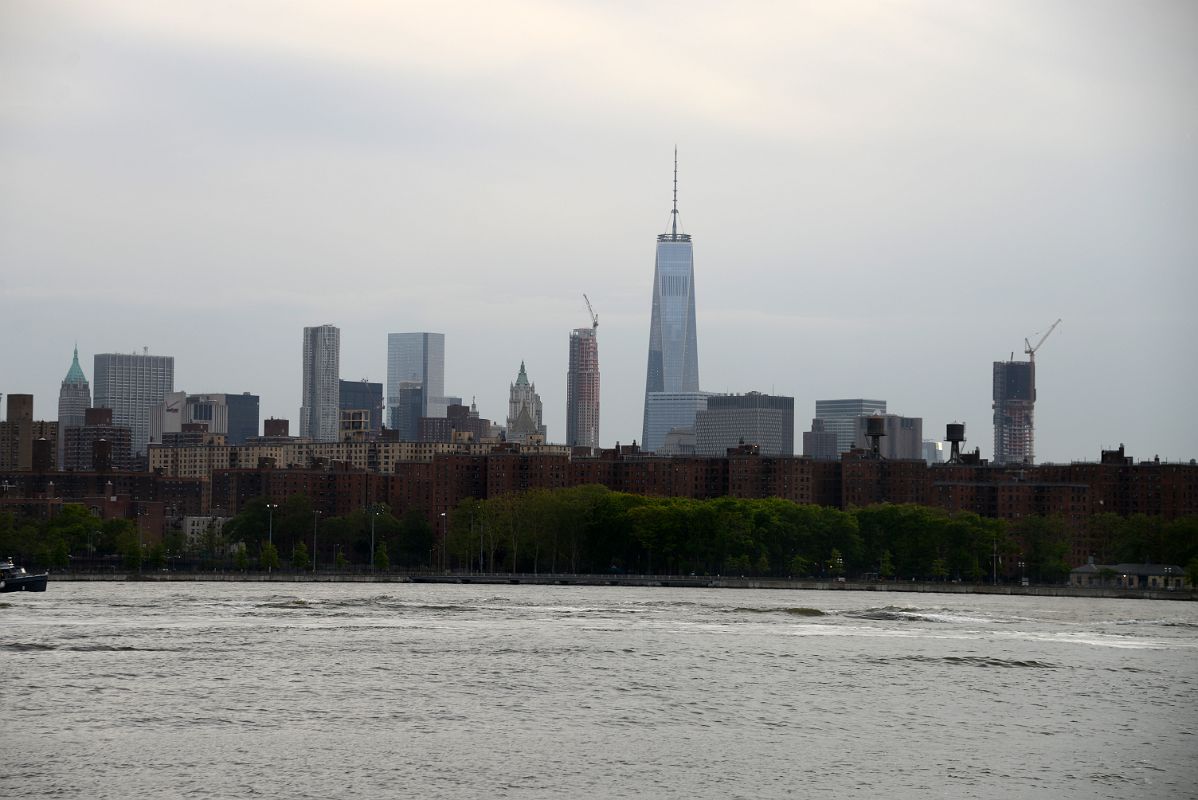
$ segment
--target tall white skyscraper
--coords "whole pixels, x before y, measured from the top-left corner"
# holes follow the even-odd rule
[[[310,438],[315,441],[337,441],[339,429],[339,356],[340,328],[327,324],[319,326],[304,328],[303,355],[303,405],[300,412],[300,436]]]
[[[402,429],[406,424],[413,424],[411,420],[401,421],[400,417],[410,412],[400,401],[400,383],[420,383],[422,396],[419,416],[444,417],[448,403],[444,386],[445,358],[445,337],[443,333],[420,332],[388,333],[388,360],[386,398],[388,427]],[[418,418],[414,424],[418,426]]]
[[[167,393],[173,391],[174,357],[148,354],[148,349],[144,349],[142,354],[120,354],[116,353],[98,354],[94,356],[94,407],[112,409],[112,425],[131,429],[133,453],[145,456],[150,436],[150,418],[152,409],[164,399]]]

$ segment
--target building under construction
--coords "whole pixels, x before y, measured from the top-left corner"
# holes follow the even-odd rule
[[[993,389],[994,437],[993,462],[997,464],[1020,463],[1034,463],[1034,433],[1035,363],[1030,361],[1008,361],[993,363]]]
[[[1035,353],[1062,320],[1058,319],[1045,333],[1034,346],[1025,338],[1025,352],[1029,357],[1028,361],[1011,360],[1003,362],[993,362],[993,396],[994,445],[992,461],[997,464],[1035,464],[1034,441],[1034,406],[1036,398],[1035,365]]]
[[[597,336],[598,320],[588,298],[584,295],[592,323],[591,328],[577,328],[570,332],[567,386],[566,442],[572,447],[599,448],[600,396],[600,379]]]

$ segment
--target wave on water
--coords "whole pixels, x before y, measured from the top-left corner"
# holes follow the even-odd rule
[[[1021,668],[1044,669],[1059,669],[1058,665],[1046,661],[1010,659],[989,656],[940,656],[904,655],[898,656],[868,659],[869,663],[882,664],[889,664],[903,662],[946,664],[956,666],[969,666],[987,668]]]
[[[0,651],[31,652],[42,652],[59,650],[74,652],[185,652],[191,648],[182,647],[142,647],[126,645],[92,644],[75,644],[61,645],[48,643],[28,642],[12,642],[0,644]]]
[[[946,616],[930,614],[920,609],[907,607],[886,606],[866,609],[840,612],[842,616],[859,619],[882,621],[915,622],[941,623],[950,621]]]
[[[880,621],[911,622],[942,624],[958,624],[981,625],[991,624],[997,620],[985,617],[967,616],[944,609],[925,609],[908,607],[887,606],[839,612],[841,616],[857,619]]]
[[[819,617],[828,616],[828,613],[816,608],[806,607],[736,607],[726,610],[727,613],[778,614],[778,613],[802,617]]]
[[[1198,622],[1185,620],[1169,619],[1128,619],[1115,621],[1114,624],[1118,626],[1156,626],[1167,627],[1198,628]]]

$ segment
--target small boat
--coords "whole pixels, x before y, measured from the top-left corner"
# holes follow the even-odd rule
[[[48,572],[34,575],[28,574],[24,568],[15,566],[11,557],[0,562],[0,592],[32,591],[41,592],[46,590],[48,578]]]

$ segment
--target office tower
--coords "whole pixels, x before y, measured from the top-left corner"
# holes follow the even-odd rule
[[[151,412],[150,423],[150,444],[165,444],[169,436],[186,430],[197,431],[202,430],[208,433],[222,436],[227,444],[238,445],[257,435],[259,416],[259,397],[248,393],[236,394],[213,393],[205,394],[191,394],[180,391],[168,393],[161,403],[155,405]]]
[[[993,407],[994,439],[993,464],[1015,463],[1034,464],[1034,405],[1036,397],[1034,361],[1008,361],[1004,362],[993,362]]]
[[[710,392],[650,392],[646,399],[646,410],[645,414],[646,426],[640,448],[646,452],[661,452],[669,434],[674,433],[674,439],[680,442],[688,442],[688,434],[693,437],[695,421],[698,413],[706,408]]]
[[[72,427],[81,427],[84,422],[84,412],[91,407],[91,395],[90,386],[79,364],[77,345],[74,350],[72,363],[61,385],[58,406],[58,428],[57,463],[61,469],[64,463],[65,429]]]
[[[542,422],[542,402],[535,389],[535,384],[530,384],[527,375],[523,360],[516,381],[510,385],[509,410],[507,421],[507,442],[530,443],[538,440],[543,443],[546,436],[546,427]]]
[[[248,440],[258,436],[260,419],[260,399],[258,395],[247,392],[237,394],[211,395],[211,397],[221,397],[227,409],[228,426],[227,431],[227,443],[231,445],[238,445],[243,444]]]
[[[590,328],[578,328],[571,331],[569,345],[569,362],[567,382],[566,444],[575,447],[599,448],[600,398],[600,375],[598,361],[597,322]]]
[[[383,410],[383,383],[373,383],[365,380],[357,381],[340,380],[339,385],[339,401],[341,416],[341,433],[344,440],[346,432],[375,439],[381,430]]]
[[[304,328],[303,353],[303,403],[300,413],[300,436],[316,441],[338,441],[340,415],[339,402],[339,354],[340,332],[336,326],[325,325]]]
[[[149,355],[146,348],[142,354],[120,354],[116,353],[98,354],[94,356],[94,393],[93,406],[112,409],[113,425],[130,429],[134,455],[145,455],[149,441],[151,412],[173,389],[174,358],[170,356]]]
[[[773,456],[794,455],[794,401],[792,397],[770,395],[757,392],[735,395],[713,395],[707,398],[706,408],[697,412],[695,420],[695,454],[699,456],[724,456],[729,449],[742,445],[757,445],[759,454]]]
[[[803,456],[819,460],[836,460],[840,457],[837,445],[837,438],[835,433],[825,428],[825,420],[814,418],[811,425],[811,430],[803,433]]]
[[[423,384],[419,381],[400,381],[398,385],[397,402],[390,409],[391,422],[390,427],[395,430],[400,441],[416,442],[420,440],[420,425],[423,414],[424,403],[423,398]]]
[[[664,423],[650,419],[650,407],[665,408],[665,404],[649,402],[652,393],[699,393],[699,383],[692,241],[690,235],[678,232],[677,183],[677,155],[675,151],[674,194],[670,232],[657,236],[646,386],[645,413],[641,445],[649,450],[655,437],[650,437],[650,429],[660,430]],[[664,431],[656,443],[659,447],[664,439]],[[681,427],[693,427],[693,420]]]
[[[886,413],[886,401],[855,398],[851,399],[817,400],[815,418],[822,421],[822,431],[835,434],[837,454],[848,452],[854,445],[856,434],[856,417]]]
[[[422,388],[421,409],[414,422],[409,420],[406,424],[418,426],[420,416],[443,417],[448,403],[444,387],[445,341],[444,334],[426,332],[388,333],[388,361],[386,395],[388,426],[394,428],[401,427],[399,414],[401,382],[418,382]]]
[[[944,463],[944,443],[936,440],[923,440],[923,458],[928,465]]]
[[[924,460],[922,432],[922,418],[910,418],[895,414],[877,414],[869,416],[859,416],[854,419],[855,432],[854,437],[854,448],[867,450],[872,447],[867,434],[868,424],[871,417],[883,420],[883,435],[879,445],[879,454],[884,458],[895,460]]]

